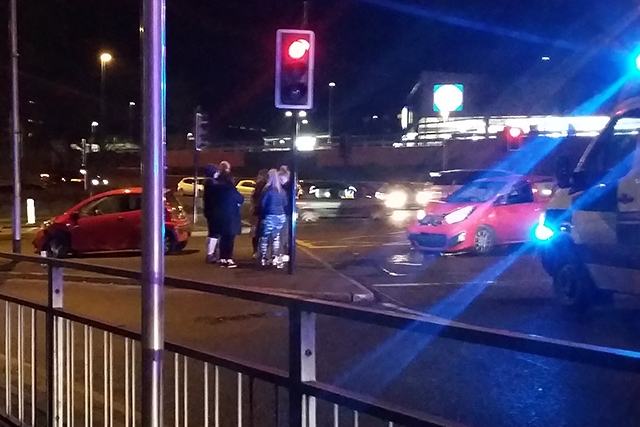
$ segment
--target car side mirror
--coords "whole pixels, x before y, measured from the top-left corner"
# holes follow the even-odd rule
[[[506,205],[507,203],[507,195],[501,195],[497,197],[493,204],[493,206],[499,206]]]
[[[73,224],[77,223],[80,218],[80,216],[79,212],[74,212],[70,214],[70,220]]]

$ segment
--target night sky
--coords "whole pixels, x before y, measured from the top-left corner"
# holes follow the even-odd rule
[[[364,117],[375,115],[395,117],[422,70],[488,74],[506,84],[536,66],[542,56],[551,56],[554,73],[569,72],[594,83],[594,90],[623,74],[631,54],[640,44],[638,8],[632,0],[601,1],[591,0],[455,0],[310,0],[308,28],[317,32],[316,107],[310,117],[320,123],[326,123],[328,82],[336,81],[335,101],[336,125],[340,130],[358,131]],[[100,74],[99,51],[106,50],[115,56],[107,71],[107,100],[113,128],[126,128],[129,101],[139,102],[140,51],[139,36],[140,2],[125,0],[19,0],[20,61],[23,113],[43,121],[44,134],[54,137],[76,138],[86,132],[99,113]],[[231,125],[263,127],[274,133],[282,127],[281,113],[273,108],[274,46],[276,29],[302,25],[302,0],[167,0],[168,133],[188,132],[194,107],[202,104],[219,131]],[[8,114],[9,60],[0,62],[2,115]],[[4,55],[9,58],[8,39],[1,38]],[[37,98],[33,107],[26,105],[25,98]],[[8,14],[5,7],[0,18],[7,23]]]

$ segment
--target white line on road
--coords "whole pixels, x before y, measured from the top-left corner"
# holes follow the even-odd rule
[[[191,233],[191,237],[207,237],[209,233],[205,230],[196,230],[198,231],[194,231]],[[242,227],[241,234],[248,234],[252,231],[250,227]]]
[[[383,288],[402,287],[413,287],[446,286],[463,286],[469,284],[466,282],[416,282],[412,283],[392,283],[374,284],[371,286]],[[472,283],[475,284],[491,285],[497,283],[494,281],[487,281],[483,282]]]

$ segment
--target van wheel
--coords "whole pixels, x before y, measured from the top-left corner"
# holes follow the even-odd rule
[[[593,299],[596,289],[591,280],[588,273],[583,266],[576,264],[565,264],[555,272],[553,279],[553,289],[560,302],[565,306],[579,308],[584,308],[589,305]]]
[[[491,252],[494,248],[496,243],[496,236],[494,231],[490,227],[484,226],[479,227],[474,236],[474,251],[478,254],[487,254]]]

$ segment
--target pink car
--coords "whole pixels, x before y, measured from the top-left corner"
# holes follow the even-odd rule
[[[456,252],[471,251],[484,254],[490,252],[498,245],[526,242],[531,238],[533,230],[551,195],[540,190],[540,182],[548,182],[548,177],[505,176],[501,177],[481,179],[470,183],[459,189],[442,201],[430,201],[423,210],[419,211],[417,221],[408,228],[408,237],[414,249],[425,252]]]

